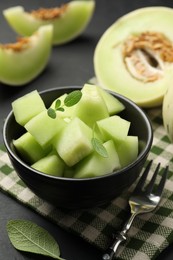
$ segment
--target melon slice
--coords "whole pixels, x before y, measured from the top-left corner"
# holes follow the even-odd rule
[[[47,113],[47,110],[40,113],[25,124],[25,128],[36,140],[40,145],[44,147],[48,147],[51,143],[51,142],[55,135],[56,135],[61,132],[64,127],[66,126],[66,122],[62,119],[57,117],[54,119],[50,118]]]
[[[74,115],[72,116],[80,118],[83,121],[89,126],[92,127],[94,126],[97,120],[101,120],[101,119],[109,117],[109,113],[105,102],[101,95],[100,94],[97,87],[93,85],[87,84],[86,83],[82,89],[82,96],[81,100],[77,104],[75,108]]]
[[[13,140],[13,144],[15,147],[17,151],[20,155],[24,161],[30,164],[32,164],[45,156],[48,152],[39,145],[39,144],[29,132],[27,132],[25,133],[17,139],[15,140]]]
[[[60,156],[68,166],[73,166],[93,151],[93,148],[91,142],[92,134],[92,130],[82,121],[78,118],[77,117],[73,119],[72,119],[70,123],[67,124],[67,125],[62,132],[59,138],[58,137],[54,143],[55,148]]]
[[[120,142],[116,147],[120,162],[122,168],[128,165],[134,161],[135,161],[138,155],[138,137],[136,136],[129,136],[131,135],[127,136],[125,140]]]
[[[39,171],[47,174],[50,175],[61,177],[63,176],[63,173],[65,165],[61,158],[58,155],[51,152],[50,154],[31,165],[31,167]]]
[[[9,8],[3,11],[4,16],[8,22],[17,33],[24,36],[30,36],[34,32],[41,26],[47,24],[52,24],[53,28],[53,44],[61,44],[66,43],[70,41],[75,38],[82,33],[88,24],[92,17],[94,11],[95,5],[95,1],[91,0],[86,1],[72,1],[59,7],[51,8],[50,9],[42,8],[35,10],[31,12],[26,12],[22,6],[18,6]]]
[[[103,145],[106,149],[108,153],[108,157],[106,158],[103,157],[98,154],[99,153],[94,152],[77,164],[75,171],[74,178],[89,178],[96,177],[110,173],[114,171],[114,170],[118,170],[121,166],[120,164],[118,155],[114,145],[114,142],[111,140],[108,141],[103,144]]]
[[[127,136],[129,131],[130,126],[130,122],[124,119],[117,115],[115,115],[101,120],[97,122],[98,129],[99,129],[103,137],[103,140],[107,141],[107,140],[111,139],[115,141],[115,143],[119,143],[126,139]]]
[[[43,71],[46,66],[48,62],[51,51],[51,43],[52,39],[53,29],[52,25],[48,25],[40,27],[32,36],[26,38],[22,38],[16,43],[0,45],[0,82],[10,85],[15,86],[23,85],[31,81],[39,75]]]
[[[45,105],[42,99],[37,90],[35,90],[13,101],[12,104],[13,111],[15,118],[16,122],[23,126],[32,118],[38,114],[46,109]]]
[[[132,100],[141,107],[152,107],[160,105],[168,87],[172,85],[173,77],[173,36],[172,32],[173,14],[173,9],[166,7],[147,7],[130,12],[119,19],[107,29],[100,39],[96,47],[94,55],[94,66],[98,84],[107,89],[109,89],[125,96]]]

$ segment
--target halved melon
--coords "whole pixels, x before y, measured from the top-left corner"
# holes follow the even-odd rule
[[[51,50],[52,45],[51,44],[52,39],[53,29],[52,25],[47,25],[39,28],[37,32],[36,32],[31,36],[26,38],[22,38],[16,43],[0,45],[0,82],[10,85],[16,86],[23,85],[29,82],[38,76],[43,70],[46,66],[48,62]]]
[[[72,1],[59,7],[51,8],[41,8],[37,10],[30,12],[26,12],[22,6],[18,6],[9,8],[3,11],[4,16],[15,31],[21,35],[25,36],[29,36],[41,26],[47,24],[52,24],[54,29],[53,38],[53,44],[62,44],[68,42],[76,37],[81,34],[88,24],[92,16],[94,10],[95,4],[94,0],[83,1],[79,1],[75,0],[77,1]]]
[[[173,21],[173,9],[165,7],[145,7],[147,8],[142,8],[125,15],[116,21],[112,26],[107,29],[100,39],[96,47],[94,55],[94,64],[95,72],[99,85],[105,88],[110,89],[123,95],[129,98],[142,107],[151,107],[159,105],[162,103],[163,97],[169,85],[172,85],[173,77],[173,31],[172,27]]]

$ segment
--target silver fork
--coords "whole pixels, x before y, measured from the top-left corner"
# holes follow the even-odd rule
[[[126,235],[131,226],[133,221],[135,217],[139,214],[150,212],[154,210],[158,205],[161,199],[162,194],[167,177],[168,170],[168,166],[165,168],[162,174],[162,177],[155,191],[153,190],[156,178],[159,171],[160,165],[160,163],[158,164],[150,181],[146,187],[147,188],[144,187],[146,180],[147,177],[151,167],[152,161],[150,161],[147,165],[133,192],[129,199],[129,203],[131,211],[130,213],[131,213],[129,218],[123,227],[122,231],[116,234],[114,238],[114,240],[112,244],[104,254],[102,257],[102,260],[113,260],[116,254],[118,247],[122,242],[126,240]]]

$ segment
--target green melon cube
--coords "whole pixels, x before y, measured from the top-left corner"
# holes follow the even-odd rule
[[[108,155],[108,157],[103,157],[96,152],[95,151],[78,163],[75,169],[75,171],[74,178],[87,178],[96,177],[110,173],[114,171],[115,170],[120,169],[121,166],[120,163],[118,155],[113,141],[111,139],[103,144],[107,151]]]
[[[17,151],[20,155],[24,161],[30,164],[32,164],[46,155],[47,151],[48,150],[44,150],[31,134],[28,132],[25,133],[17,139],[15,140],[13,140],[13,144],[15,147]]]
[[[124,140],[116,146],[120,161],[122,167],[124,167],[133,162],[137,158],[138,154],[138,137],[136,136],[127,136],[125,140]]]
[[[108,109],[109,115],[113,115],[119,113],[123,110],[125,109],[125,107],[123,103],[121,102],[107,91],[106,90],[99,87],[98,88],[98,89],[105,102]]]
[[[62,131],[60,136],[54,143],[55,148],[60,156],[65,162],[68,166],[72,166],[74,165],[88,155],[93,150],[91,142],[92,134],[92,130],[82,121],[78,118],[73,118],[70,123],[67,124],[63,131]]]
[[[51,141],[54,137],[56,135],[65,127],[67,123],[61,118],[57,117],[54,119],[48,116],[47,111],[48,110],[44,111],[39,114],[31,119],[25,126],[26,130],[33,136],[40,145],[44,147],[49,145]]]
[[[101,120],[97,122],[97,125],[103,137],[103,141],[104,139],[105,141],[111,139],[115,141],[115,142],[119,142],[123,140],[127,137],[130,126],[130,122],[124,119],[117,115],[115,115]]]
[[[35,90],[19,98],[12,102],[12,106],[15,118],[17,122],[18,123],[23,126],[32,118],[41,112],[46,109],[45,105],[41,97],[37,91],[38,90]]]
[[[65,165],[63,161],[57,154],[51,153],[50,154],[31,165],[31,167],[39,171],[47,174],[50,175],[62,177]]]
[[[86,83],[82,89],[82,97],[80,101],[78,102],[74,111],[74,117],[78,117],[89,126],[92,127],[94,126],[96,121],[101,119],[106,118],[109,116],[108,110],[106,105],[96,86],[87,84]]]

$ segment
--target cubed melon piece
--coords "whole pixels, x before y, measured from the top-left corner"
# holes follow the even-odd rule
[[[74,165],[81,160],[90,153],[92,152],[93,148],[91,142],[92,135],[92,131],[90,127],[89,127],[82,121],[78,118],[73,118],[70,123],[69,122],[61,133],[60,138],[57,138],[57,140],[54,144],[55,147],[58,153],[68,166],[72,166]]]
[[[105,102],[108,109],[109,115],[113,115],[119,113],[123,110],[125,109],[125,107],[123,103],[121,102],[115,97],[107,91],[104,89],[100,87],[98,87],[98,89]]]
[[[102,145],[106,148],[108,155],[108,157],[103,157],[100,155],[95,151],[78,163],[75,169],[74,179],[75,178],[87,178],[96,177],[107,174],[119,169],[121,167],[118,155],[113,141],[111,140],[110,140],[106,142]]]
[[[125,140],[126,136],[127,137],[130,126],[130,122],[124,119],[117,115],[115,115],[101,120],[97,122],[97,125],[103,137],[103,141],[104,139],[105,141],[111,139],[115,141],[115,142],[119,142]]]
[[[137,158],[138,154],[138,137],[136,136],[127,136],[125,139],[116,146],[120,161],[122,167],[124,167],[133,162]]]
[[[41,112],[46,109],[45,105],[42,99],[37,90],[35,90],[19,98],[12,102],[12,106],[16,122],[23,126],[32,118]]]
[[[101,119],[106,118],[109,116],[109,113],[106,105],[103,99],[96,86],[87,84],[85,84],[81,91],[82,91],[82,96],[81,100],[77,103],[74,113],[74,117],[78,117],[89,126],[92,127],[94,126],[96,121]]]
[[[45,147],[49,145],[54,136],[58,134],[66,125],[67,123],[61,118],[57,117],[54,119],[48,116],[47,111],[47,110],[40,113],[36,116],[31,119],[25,126],[26,130],[34,137],[41,146]]]
[[[46,155],[47,152],[48,154],[47,150],[44,150],[31,134],[28,132],[25,133],[17,139],[15,140],[13,140],[13,144],[15,147],[17,151],[26,163],[32,164],[40,159]]]
[[[65,165],[63,161],[58,155],[51,152],[51,153],[46,156],[38,161],[31,165],[31,167],[39,171],[47,174],[50,175],[62,177]]]

